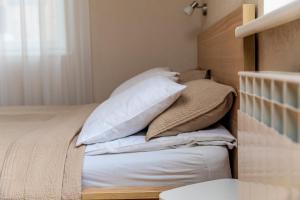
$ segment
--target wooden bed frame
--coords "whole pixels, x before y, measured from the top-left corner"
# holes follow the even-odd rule
[[[236,39],[234,33],[236,27],[255,18],[255,4],[246,4],[227,16],[207,30],[199,34],[198,39],[198,60],[199,66],[203,69],[210,69],[213,79],[218,82],[232,86],[238,90],[239,81],[238,80],[238,71],[255,70],[255,40],[254,35],[245,39]],[[82,196],[82,200],[116,200],[125,199],[129,200],[146,199],[159,199],[159,194],[163,191],[165,191],[172,188],[170,187],[129,187],[125,188],[107,188],[103,189],[97,188],[89,188],[83,189]],[[224,119],[225,126],[237,137],[237,115],[238,101],[237,99],[231,113]],[[237,156],[235,152],[231,156],[233,173],[234,177],[237,177]]]

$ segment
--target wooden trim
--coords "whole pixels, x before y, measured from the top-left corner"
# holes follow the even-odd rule
[[[164,191],[171,189],[173,188],[171,187],[124,187],[122,188],[102,188],[104,189],[96,188],[88,188],[83,190],[82,195],[82,199],[85,200],[139,200],[158,200],[159,198],[159,194]]]
[[[255,56],[256,58],[256,52],[255,35],[251,35],[249,36],[244,38],[244,42],[243,40],[244,46],[244,71],[254,71],[256,68],[256,61]],[[244,4],[243,7],[243,25],[244,25],[256,19],[256,5],[254,4]]]
[[[242,38],[271,29],[288,23],[296,20],[300,18],[300,1],[295,1],[283,7],[273,11],[254,20],[236,28],[235,33],[236,37],[238,38]]]
[[[243,4],[243,25],[244,25],[254,20],[256,15],[255,8],[256,10],[256,5],[254,4]]]

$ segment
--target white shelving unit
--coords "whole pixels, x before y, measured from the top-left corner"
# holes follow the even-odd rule
[[[240,80],[240,111],[245,113],[251,117],[255,118],[259,122],[273,129],[279,134],[292,140],[293,142],[300,143],[300,73],[264,72],[239,72]]]

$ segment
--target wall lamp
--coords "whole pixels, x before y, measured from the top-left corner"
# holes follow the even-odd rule
[[[197,9],[201,9],[202,11],[203,16],[206,16],[207,14],[207,10],[208,8],[206,3],[202,4],[201,4],[196,1],[194,1],[194,2],[184,8],[184,12],[188,15],[189,15],[189,16],[193,14],[194,11],[197,7]]]

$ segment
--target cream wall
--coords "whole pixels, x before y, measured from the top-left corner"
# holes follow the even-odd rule
[[[202,20],[202,30],[204,30],[206,29],[218,21],[225,16],[229,14],[236,9],[242,5],[243,0],[204,0],[202,1],[208,4],[208,15],[204,18]]]
[[[93,69],[94,97],[95,101],[100,102],[106,99],[113,89],[123,81],[136,74],[152,67],[165,66],[170,66],[176,70],[182,71],[186,69],[192,68],[197,65],[197,46],[196,37],[200,30],[201,26],[201,17],[200,12],[195,12],[193,16],[186,16],[183,12],[183,7],[192,2],[190,0],[90,0],[91,12],[92,61]]]

